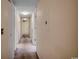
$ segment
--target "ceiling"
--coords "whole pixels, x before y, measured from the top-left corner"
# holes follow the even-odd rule
[[[14,5],[16,8],[17,9],[19,10],[17,11],[23,12],[21,11],[26,11],[31,12],[35,9],[37,2],[37,0],[12,0]]]

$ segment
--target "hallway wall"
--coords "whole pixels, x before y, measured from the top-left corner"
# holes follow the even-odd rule
[[[37,21],[36,19],[37,25],[37,35],[38,33],[37,38],[37,44],[38,42],[37,47],[37,51],[40,59],[71,59],[71,57],[77,56],[77,51],[78,53],[77,48],[77,38],[78,40],[77,35],[77,0],[39,0],[39,2],[37,8]],[[46,23],[47,20],[47,25]]]
[[[10,34],[9,29],[9,22],[10,18],[9,17],[11,14],[11,4],[7,1],[9,0],[1,0],[1,28],[4,28],[4,32],[2,36],[1,34],[1,59],[9,59],[9,38]]]
[[[21,23],[20,25],[21,21],[20,23],[20,18],[18,10],[15,8],[15,49],[17,45],[19,40],[20,40],[20,35],[21,35],[20,31],[21,27],[20,29]]]
[[[35,10],[32,14],[31,21],[31,27],[30,32],[32,41],[35,46],[36,44],[36,36],[35,29],[36,31],[35,26]]]
[[[15,8],[13,4],[12,3],[10,9],[11,7],[11,11],[9,17],[10,18],[9,21],[9,33],[10,31],[9,40],[9,59],[13,59],[14,58],[14,54],[15,44]]]

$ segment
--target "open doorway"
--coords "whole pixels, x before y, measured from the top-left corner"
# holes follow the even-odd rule
[[[13,3],[15,7],[15,46],[14,55],[14,59],[38,59],[38,57],[36,49],[36,38],[35,23],[35,14],[36,8],[37,0],[13,0]]]

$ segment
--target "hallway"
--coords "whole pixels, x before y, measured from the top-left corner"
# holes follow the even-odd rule
[[[16,32],[15,37],[15,46],[14,59],[38,59],[38,58],[36,47],[35,34],[34,30],[35,31],[34,27],[34,23],[35,19],[34,20],[35,16],[34,13],[36,4],[36,0],[31,1],[33,0],[22,0],[24,1],[20,0],[13,0],[13,3],[16,9],[16,13],[15,17],[16,15],[15,19],[16,17],[15,23],[16,27],[15,25],[15,34]]]
[[[34,25],[35,17],[35,13],[34,13],[35,11],[37,0],[2,0],[2,20],[3,18],[2,23],[2,28],[0,29],[6,29],[4,34],[2,36],[2,59],[39,59],[37,54],[36,43],[36,38],[35,40],[36,36],[35,37],[36,33],[35,35]],[[6,40],[4,39],[8,39],[8,41]],[[6,23],[5,21],[6,18]],[[5,40],[5,44],[4,42]]]
[[[77,23],[78,25],[77,12],[77,4],[78,0],[1,0],[1,31],[2,29],[1,38],[1,59],[78,59],[78,33],[76,32],[78,32],[77,28],[78,30]]]

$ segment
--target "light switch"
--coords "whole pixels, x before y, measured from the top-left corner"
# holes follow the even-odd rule
[[[47,24],[47,21],[45,21],[45,24]]]

